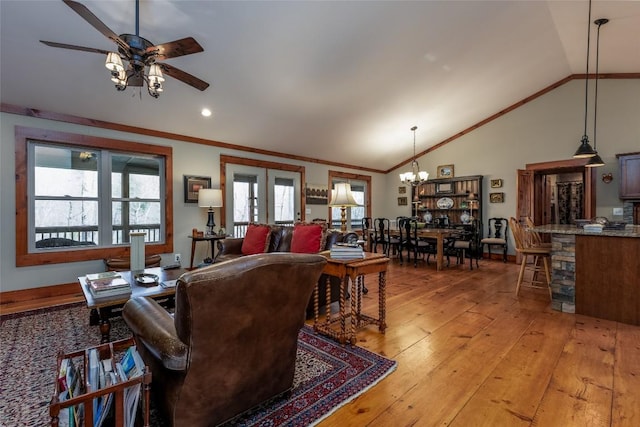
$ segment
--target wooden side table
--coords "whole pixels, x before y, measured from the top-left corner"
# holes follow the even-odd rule
[[[331,259],[328,251],[323,253],[327,258],[327,263],[323,269],[323,273],[340,279],[339,313],[336,318],[331,315],[330,304],[327,304],[324,319],[320,319],[319,310],[319,288],[317,284],[314,293],[314,330],[319,333],[332,338],[343,344],[348,342],[352,345],[356,343],[356,329],[369,324],[377,324],[381,333],[385,333],[386,325],[385,321],[386,309],[386,273],[389,260],[384,254],[370,253],[365,253],[365,259],[359,259],[345,260]],[[379,305],[378,318],[363,314],[361,310],[361,303],[364,285],[363,275],[378,273],[379,295]],[[353,285],[350,297],[350,304],[348,308],[345,296],[348,290],[350,281]],[[326,302],[331,301],[331,286],[327,282],[326,291]]]
[[[223,240],[228,236],[222,235],[205,235],[201,237],[187,236],[192,239],[191,248],[190,265],[189,269],[192,270],[193,268],[193,262],[195,251],[196,243],[202,241],[206,241],[210,242],[211,248],[211,252],[212,260],[215,260],[215,242],[218,240]]]

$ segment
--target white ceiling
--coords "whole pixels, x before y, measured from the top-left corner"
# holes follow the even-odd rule
[[[412,157],[413,135],[409,128],[417,124],[416,143],[418,153],[565,77],[585,72],[588,1],[579,1],[202,1],[140,0],[140,35],[157,44],[192,36],[203,46],[205,52],[164,61],[212,84],[204,93],[169,77],[159,100],[131,88],[117,93],[110,80],[101,55],[44,46],[39,39],[115,51],[114,45],[60,0],[28,1],[1,0],[0,100],[5,103],[181,134],[261,149],[382,170],[386,170]],[[593,1],[592,20],[606,16],[611,21],[601,29],[600,73],[636,73],[640,71],[640,1]],[[135,0],[103,1],[80,1],[117,34],[135,32]],[[593,73],[596,26],[591,23]],[[199,114],[202,107],[209,107],[214,115],[206,119]]]

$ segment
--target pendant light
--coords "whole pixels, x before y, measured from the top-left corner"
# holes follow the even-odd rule
[[[401,183],[405,184],[409,184],[414,187],[421,184],[425,183],[428,179],[429,174],[425,171],[421,171],[419,164],[416,158],[416,148],[415,150],[416,140],[415,131],[417,130],[417,126],[413,126],[410,130],[413,131],[413,158],[411,164],[411,171],[406,172],[400,174]]]
[[[572,157],[577,158],[585,158],[594,156],[596,153],[593,148],[589,143],[589,139],[587,133],[588,104],[588,93],[589,71],[589,62],[590,40],[591,11],[591,0],[589,0],[587,43],[587,54],[585,80],[585,105],[584,126],[584,130],[580,146]]]
[[[599,49],[600,31],[600,27],[610,21],[605,18],[601,18],[594,21],[594,24],[598,25],[597,33],[596,56],[595,86],[594,107],[594,130],[593,139],[594,145],[593,145],[595,156],[591,157],[585,167],[596,167],[605,166],[604,162],[597,152],[597,109],[598,91],[599,69]]]

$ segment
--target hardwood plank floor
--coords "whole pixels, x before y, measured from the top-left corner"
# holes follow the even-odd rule
[[[497,261],[482,260],[479,268],[469,272],[468,265],[451,266],[437,273],[434,264],[402,265],[393,259],[387,277],[387,332],[382,336],[372,324],[358,332],[358,345],[398,361],[398,369],[370,390],[323,421],[319,426],[434,426],[439,425],[466,426],[640,426],[640,327],[551,310],[547,291],[523,289],[519,298],[514,297],[518,266]],[[369,292],[365,297],[364,312],[376,313],[377,290],[372,278],[367,278]]]
[[[323,421],[319,426],[430,426],[435,425],[472,426],[577,426],[640,427],[640,327],[551,310],[547,292],[523,289],[518,299],[514,294],[518,270],[516,264],[482,260],[479,269],[469,270],[467,265],[453,265],[437,273],[434,263],[400,266],[397,259],[392,259],[387,277],[387,332],[382,336],[372,324],[358,332],[358,345],[398,361],[398,369],[371,389]],[[76,300],[77,296],[63,296],[12,306],[2,304],[2,313],[49,306]],[[364,297],[364,312],[377,315],[377,287],[372,276],[366,278],[369,293]]]

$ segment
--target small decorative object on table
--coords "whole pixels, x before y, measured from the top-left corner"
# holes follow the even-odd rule
[[[158,284],[158,276],[154,274],[145,273],[141,273],[139,274],[135,274],[134,279],[135,277],[136,283],[137,285],[146,287],[157,286]]]

